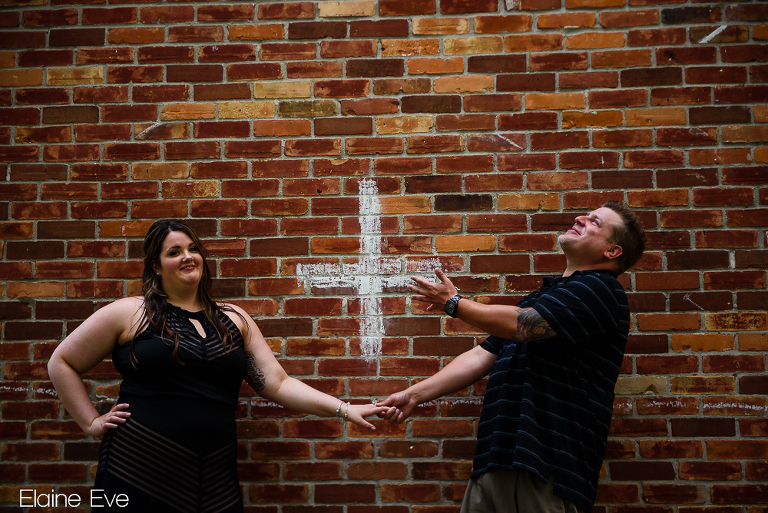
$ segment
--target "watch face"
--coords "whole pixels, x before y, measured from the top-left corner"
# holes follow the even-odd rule
[[[457,308],[459,298],[455,296],[453,298],[449,299],[446,303],[445,308],[445,312],[449,315],[453,317],[455,317],[455,313]]]

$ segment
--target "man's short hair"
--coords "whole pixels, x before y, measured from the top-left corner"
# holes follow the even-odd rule
[[[640,258],[645,250],[646,236],[641,222],[638,216],[624,203],[613,200],[609,200],[603,203],[602,207],[609,208],[619,214],[623,221],[623,225],[614,225],[610,242],[619,245],[622,249],[622,253],[617,259],[618,274],[620,274],[633,266]]]

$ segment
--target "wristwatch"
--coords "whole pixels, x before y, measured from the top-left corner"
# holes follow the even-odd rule
[[[456,319],[456,312],[458,305],[459,300],[465,297],[458,294],[456,294],[446,302],[444,309],[447,314],[452,317]]]

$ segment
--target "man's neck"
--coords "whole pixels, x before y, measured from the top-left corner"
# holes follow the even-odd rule
[[[599,265],[587,266],[583,265],[579,266],[572,266],[568,265],[562,276],[567,277],[578,271],[601,270],[609,271],[617,275],[619,274],[615,268],[615,266],[611,264],[597,264]]]

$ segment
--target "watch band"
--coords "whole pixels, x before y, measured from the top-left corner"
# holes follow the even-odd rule
[[[445,305],[444,309],[446,313],[453,318],[456,318],[456,313],[458,305],[459,300],[465,298],[457,293],[447,301]]]

